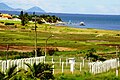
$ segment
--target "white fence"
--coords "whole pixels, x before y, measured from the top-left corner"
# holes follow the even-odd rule
[[[22,68],[26,70],[27,70],[27,66],[23,63],[30,63],[28,64],[33,65],[35,62],[37,64],[41,62],[45,62],[45,56],[43,56],[41,57],[26,58],[13,60],[6,60],[8,61],[4,60],[1,60],[0,63],[2,67],[1,69],[3,70],[1,70],[4,74],[7,68],[8,69],[13,66],[16,65],[17,65],[17,70],[20,68]]]
[[[81,69],[84,69],[87,65],[87,63],[90,70],[91,73],[95,74],[105,72],[109,71],[108,70],[116,68],[120,66],[119,63],[119,59],[115,59],[107,60],[103,62],[99,61],[95,62],[87,62],[86,66],[85,64],[85,60],[83,58],[83,60],[79,62],[74,62],[76,61],[72,62],[75,64],[71,64],[69,60],[69,59],[66,58],[66,62],[65,60],[64,63],[60,57],[60,61],[59,59],[58,62],[54,62],[54,61],[53,57],[52,60],[49,62],[48,60],[46,63],[50,63],[51,62],[53,65],[53,69],[54,67],[53,72],[54,75],[54,71],[56,68],[57,67],[59,66],[61,68],[61,72],[64,73],[64,71],[67,67],[68,65],[70,69],[70,71],[73,73],[76,69],[75,70],[76,66],[78,71],[79,68],[80,72],[84,70]],[[0,60],[1,71],[5,73],[6,71],[6,69],[8,69],[13,66],[16,65],[17,65],[17,70],[20,68],[22,68],[26,70],[27,70],[27,66],[23,63],[29,63],[31,65],[35,64],[33,63],[39,64],[37,63],[43,62],[45,63],[45,56],[43,56],[41,57],[26,58],[22,59],[10,60],[5,61],[7,60]],[[59,71],[59,68],[58,69]]]
[[[103,62],[100,61],[88,63],[90,70],[91,73],[95,74],[105,72],[109,71],[108,70],[116,68],[120,66],[119,63],[119,59],[110,59],[112,60],[107,60]]]

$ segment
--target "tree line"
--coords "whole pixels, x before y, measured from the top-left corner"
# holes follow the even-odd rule
[[[46,22],[51,23],[56,23],[58,21],[62,21],[61,18],[54,15],[50,16],[52,15],[44,15],[46,14],[40,15],[36,15],[34,11],[33,14],[28,14],[27,12],[25,13],[22,11],[21,10],[19,17],[20,20],[21,18],[21,22],[22,26],[24,26],[30,21],[35,21],[35,15],[37,18],[36,19],[37,23],[41,24]]]

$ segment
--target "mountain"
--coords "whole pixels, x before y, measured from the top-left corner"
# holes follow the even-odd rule
[[[20,8],[16,8],[16,9],[13,10],[15,11],[24,11],[24,10]]]
[[[6,11],[10,11],[14,10],[14,9],[3,3],[0,3],[0,8],[1,12],[2,10]]]
[[[29,12],[36,12],[45,13],[45,11],[40,8],[36,6],[31,8],[25,11]]]
[[[45,13],[45,11],[40,8],[36,6],[31,8],[27,10],[21,9],[22,8],[17,8],[17,9],[9,7],[9,6],[4,3],[0,3],[0,11],[22,11],[23,10],[27,12],[36,12]]]

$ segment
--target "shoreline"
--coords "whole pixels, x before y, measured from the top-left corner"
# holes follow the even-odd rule
[[[88,29],[92,29],[105,30],[111,30],[116,31],[120,31],[120,29],[111,29],[99,28],[90,27],[82,26],[76,25],[78,26],[72,25],[58,25],[61,26],[70,27],[75,28]],[[56,24],[55,26],[57,26]],[[65,21],[65,23],[66,23],[66,22]]]

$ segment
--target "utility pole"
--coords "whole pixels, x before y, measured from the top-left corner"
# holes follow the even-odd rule
[[[37,57],[37,30],[36,17],[35,13],[34,11],[35,19],[35,57]]]
[[[6,71],[7,69],[7,54],[9,49],[9,45],[7,43],[6,55]]]
[[[46,58],[47,50],[47,42],[49,38],[50,40],[50,38],[55,36],[53,35],[51,35],[46,39],[45,44],[45,56]]]

